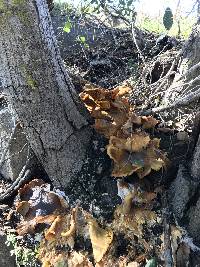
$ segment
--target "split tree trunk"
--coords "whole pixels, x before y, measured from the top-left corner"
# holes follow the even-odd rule
[[[80,172],[84,162],[87,145],[90,141],[91,131],[88,125],[87,117],[87,113],[79,102],[75,91],[69,77],[64,68],[57,45],[52,26],[47,4],[45,0],[1,0],[0,3],[0,75],[3,85],[7,92],[11,104],[24,128],[28,140],[33,150],[45,169],[49,177],[54,183],[57,186],[65,187]]]

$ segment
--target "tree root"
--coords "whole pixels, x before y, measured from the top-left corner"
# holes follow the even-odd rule
[[[176,101],[172,104],[167,106],[162,106],[155,108],[153,108],[144,112],[141,113],[144,115],[149,115],[154,113],[161,112],[167,110],[176,108],[186,106],[199,99],[200,99],[200,87],[197,91],[190,93],[184,97],[181,98]]]
[[[19,189],[22,184],[26,182],[33,176],[31,176],[31,172],[29,169],[25,171],[24,175],[19,175],[19,176],[15,181],[4,193],[0,195],[0,202],[3,202],[10,197],[13,196],[14,193]]]

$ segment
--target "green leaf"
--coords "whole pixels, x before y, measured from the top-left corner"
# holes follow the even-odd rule
[[[71,29],[72,26],[70,21],[67,21],[63,29],[63,31],[68,33],[72,30]]]
[[[79,40],[83,43],[85,43],[86,39],[85,36],[79,36]]]

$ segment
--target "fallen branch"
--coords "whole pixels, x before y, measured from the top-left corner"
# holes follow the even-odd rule
[[[149,115],[155,113],[160,112],[171,109],[176,108],[183,106],[189,105],[191,103],[200,98],[200,86],[199,89],[196,91],[189,94],[184,97],[179,99],[172,104],[167,106],[163,106],[155,108],[153,108],[144,112],[141,112],[145,115]]]
[[[25,171],[24,175],[19,175],[17,179],[15,181],[4,193],[0,195],[0,202],[3,202],[4,201],[13,195],[20,187],[20,186],[31,178],[31,172],[29,169]]]
[[[163,80],[160,84],[155,90],[154,93],[161,92],[159,91],[163,89],[162,88],[164,85],[166,81],[171,75],[176,63],[178,59],[176,58],[175,58],[169,70],[165,76],[164,75]]]
[[[25,165],[22,169],[18,177],[13,183],[4,193],[0,195],[0,202],[2,202],[4,201],[13,195],[20,187],[20,186],[31,178],[31,171],[29,167],[30,159],[31,161],[30,154],[30,150],[28,151],[27,160]]]
[[[164,253],[163,258],[164,256],[165,267],[172,267],[174,266],[173,261],[172,253],[171,240],[171,231],[169,219],[169,214],[170,216],[167,200],[166,191],[164,191],[163,194],[163,214],[164,233]]]
[[[136,47],[141,59],[144,64],[145,64],[145,59],[139,46],[136,38],[135,29],[134,22],[131,22],[131,27],[132,33],[133,41]]]
[[[200,62],[198,63],[193,66],[186,72],[179,77],[176,81],[178,81],[187,76],[191,74],[199,68],[200,68]]]

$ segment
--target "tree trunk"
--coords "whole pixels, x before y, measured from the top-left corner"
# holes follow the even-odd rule
[[[200,0],[197,0],[197,15],[199,18],[200,14]]]
[[[88,117],[87,113],[79,101],[69,77],[64,68],[57,45],[52,26],[47,4],[45,0],[2,0],[0,3],[0,70],[0,76],[5,89],[8,94],[9,100],[19,119],[22,124],[28,140],[34,152],[42,164],[50,178],[56,186],[66,187],[76,176],[81,170],[84,163],[87,147],[90,141],[91,131],[88,125]]]
[[[175,81],[172,85],[170,90],[166,94],[167,98],[166,100],[167,102],[176,100],[174,99],[182,95],[182,91],[185,91],[185,95],[187,93],[194,92],[194,93],[198,91],[200,87],[200,17],[199,19],[194,27],[190,36],[183,49],[181,63],[179,69],[178,82],[175,76]],[[199,131],[196,137],[195,135],[196,143],[196,147],[194,150],[194,155],[192,156],[190,170],[191,170],[191,174],[195,179],[200,181],[200,155],[199,151],[200,143]],[[197,99],[197,103],[195,112],[199,111],[198,110],[198,97]],[[196,115],[196,120],[200,120],[200,115]],[[177,82],[179,85],[173,91],[174,85],[177,86]],[[198,122],[195,122],[198,126],[195,127],[197,128],[200,126]],[[183,77],[180,81],[180,74]]]
[[[193,28],[192,32],[189,38],[185,44],[182,50],[180,55],[179,66],[179,71],[176,75],[174,80],[172,84],[166,92],[164,98],[163,104],[165,105],[174,103],[184,96],[185,96],[187,92],[194,92],[198,90],[200,85],[200,81],[199,77],[200,73],[200,44],[199,46],[200,38],[200,17],[196,24]],[[197,78],[199,79],[194,79]]]
[[[194,27],[191,34],[189,39],[184,48],[183,53],[183,58],[180,66],[180,70],[182,75],[185,75],[185,78],[184,83],[191,83],[191,86],[186,90],[190,91],[189,90],[194,92],[200,88],[200,33],[200,18],[199,18],[196,25]],[[196,144],[192,158],[191,167],[190,166],[192,178],[193,177],[200,182],[200,132],[198,132],[195,137],[196,141]],[[200,126],[200,118],[199,113],[196,117],[196,121],[195,122],[197,126],[196,125],[197,130]],[[194,111],[198,111],[198,98],[197,100],[197,110]],[[183,90],[187,86],[183,85]],[[193,67],[193,71],[191,71],[192,69]]]
[[[172,205],[172,209],[178,222],[186,228],[189,234],[196,242],[200,243],[200,113],[197,113],[199,109],[198,97],[194,106],[194,115],[196,112],[196,118],[194,118],[194,127],[193,132],[189,146],[190,148],[186,161],[181,163],[176,178],[172,184],[169,193],[169,199]],[[199,19],[183,49],[182,57],[179,69],[181,73],[175,78],[174,82],[165,95],[165,101],[172,104],[176,98],[182,97],[183,90],[186,94],[192,92],[194,93],[198,91],[200,87],[200,23],[200,19]]]

